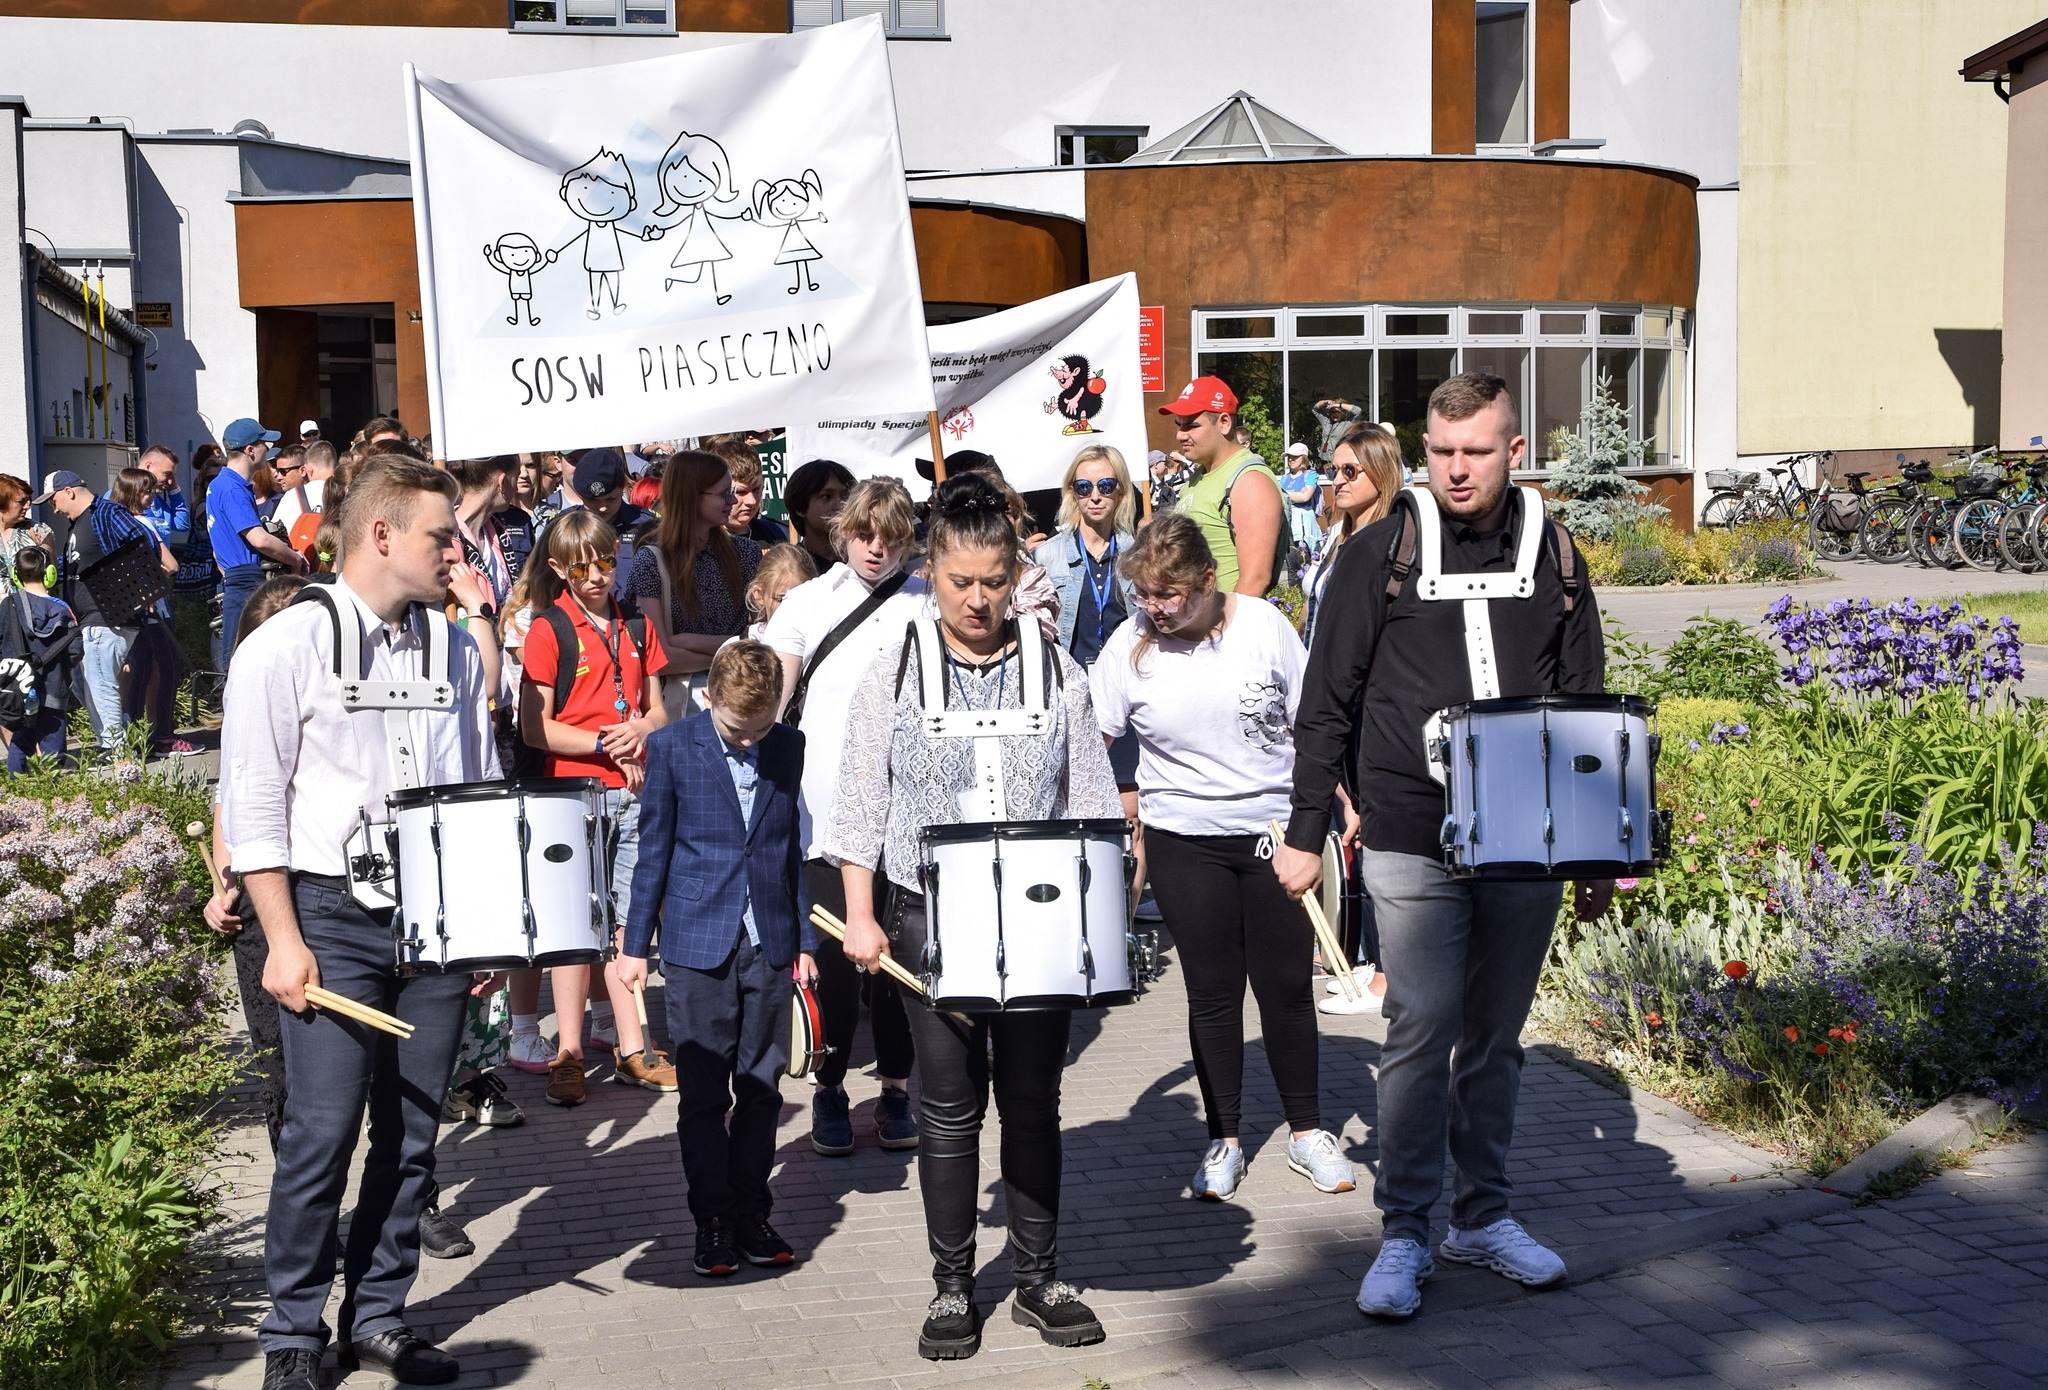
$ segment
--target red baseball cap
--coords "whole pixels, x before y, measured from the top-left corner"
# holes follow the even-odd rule
[[[1158,408],[1161,415],[1191,416],[1206,412],[1229,413],[1235,414],[1240,403],[1231,388],[1220,379],[1213,376],[1202,376],[1191,381],[1176,400]]]

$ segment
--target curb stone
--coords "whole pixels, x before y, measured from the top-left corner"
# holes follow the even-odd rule
[[[1920,1156],[1935,1157],[1944,1150],[1966,1148],[2005,1117],[2005,1109],[1987,1096],[1955,1095],[1937,1103],[1853,1160],[1820,1180],[1819,1191],[1846,1196],[1861,1195],[1875,1178],[1899,1170]]]

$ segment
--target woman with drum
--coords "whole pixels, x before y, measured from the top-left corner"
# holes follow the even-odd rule
[[[910,963],[922,959],[926,937],[920,834],[928,827],[994,819],[1018,822],[1118,817],[1120,808],[1083,673],[1068,654],[1034,645],[1049,692],[1043,728],[999,738],[1001,816],[990,817],[978,791],[980,760],[967,738],[934,738],[926,732],[919,671],[898,683],[907,643],[900,642],[874,659],[854,691],[839,781],[863,793],[839,798],[824,849],[841,867],[848,904],[844,953],[863,969],[874,970],[885,953]],[[922,1070],[920,1178],[937,1290],[918,1341],[926,1359],[968,1358],[979,1349],[982,1318],[973,1298],[979,1179],[979,1142],[991,1081],[1003,1126],[1002,1165],[1016,1293],[1013,1318],[1058,1346],[1099,1342],[1103,1327],[1072,1286],[1057,1277],[1057,1231],[1062,1163],[1058,1095],[1072,1015],[1060,1009],[953,1016],[911,999],[907,1004]],[[1021,562],[1003,492],[988,479],[970,473],[940,485],[928,534],[928,568],[942,649],[935,658],[954,709],[1023,709],[1025,659],[1009,602]],[[886,935],[873,910],[872,885],[879,867],[891,884]]]
[[[1287,812],[1294,765],[1292,726],[1307,656],[1286,617],[1263,599],[1217,590],[1215,560],[1196,522],[1181,512],[1154,516],[1122,562],[1141,612],[1110,638],[1090,673],[1096,714],[1106,738],[1135,733],[1139,741],[1138,795],[1154,868],[1154,894],[1177,943],[1188,994],[1190,1039],[1210,1140],[1190,1184],[1195,1197],[1219,1201],[1233,1196],[1248,1166],[1240,1141],[1244,992],[1248,983],[1258,1003],[1263,1039],[1290,1133],[1287,1165],[1325,1193],[1347,1192],[1355,1186],[1352,1167],[1320,1120],[1318,1038],[1311,982],[1313,933],[1306,913],[1280,890],[1272,875],[1270,823]]]

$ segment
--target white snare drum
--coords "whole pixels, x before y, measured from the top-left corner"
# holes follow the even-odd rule
[[[1105,820],[989,823],[929,827],[922,835],[928,942],[922,967],[934,1008],[962,1012],[1014,1011],[1094,1007],[1131,1002],[1134,994],[1129,892],[1129,829],[1123,821]]]
[[[1667,821],[1655,808],[1655,767],[1660,742],[1651,727],[1655,706],[1637,697],[1614,695],[1553,695],[1476,701],[1444,711],[1445,733],[1430,752],[1446,768],[1446,812],[1441,835],[1447,866],[1453,875],[1517,879],[1596,879],[1649,875],[1666,853]]]
[[[417,788],[390,795],[398,854],[398,908],[392,919],[401,972],[465,972],[594,963],[601,959],[611,933],[602,783],[588,777]]]

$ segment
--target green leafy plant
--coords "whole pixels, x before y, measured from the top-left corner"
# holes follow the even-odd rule
[[[1756,631],[1740,621],[1700,615],[1689,621],[1681,635],[1664,650],[1662,671],[1656,676],[1653,688],[1657,698],[1680,697],[1735,701],[1750,705],[1766,705],[1775,699],[1779,689],[1779,662],[1776,654]]]
[[[1250,436],[1252,451],[1265,461],[1268,467],[1278,472],[1285,448],[1282,428],[1263,396],[1249,395],[1241,403],[1237,418]]]

